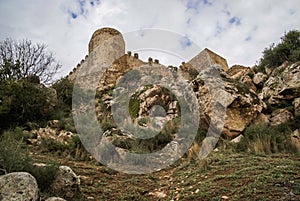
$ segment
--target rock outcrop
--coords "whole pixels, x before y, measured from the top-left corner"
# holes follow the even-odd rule
[[[223,100],[227,102],[220,103],[226,112],[226,117],[225,119],[223,133],[227,138],[232,139],[241,134],[244,130],[260,113],[264,107],[264,103],[260,100],[256,94],[254,93],[244,84],[234,80],[224,74],[219,79],[219,84],[216,84],[216,86],[223,86],[218,89],[219,93],[214,93],[217,89],[211,88],[206,83],[207,78],[205,77],[205,73],[201,72],[194,82],[198,83],[198,88],[195,92],[198,98],[198,101],[201,109],[202,117],[208,117],[209,120],[213,116],[217,116],[218,114],[222,114],[221,111],[211,111],[211,102],[217,100]],[[213,81],[216,83],[217,78]],[[223,94],[223,97],[218,97]]]
[[[49,121],[47,126],[44,128],[40,128],[37,130],[33,130],[31,131],[31,135],[32,137],[27,140],[28,142],[29,143],[35,145],[40,145],[42,141],[43,140],[47,140],[51,139],[66,145],[70,143],[73,136],[77,135],[77,134],[70,131],[64,130],[60,128],[60,121],[58,120],[51,120],[53,121]]]
[[[71,168],[67,166],[60,166],[56,176],[51,185],[50,190],[53,194],[66,199],[71,200],[75,198],[80,195],[81,191],[80,190],[80,181],[79,177],[75,174]]]
[[[294,120],[293,114],[285,108],[283,109],[278,109],[273,112],[270,117],[271,126],[272,125],[274,126],[286,123],[291,121]]]
[[[267,80],[268,76],[267,75],[260,72],[259,72],[255,74],[253,78],[253,81],[255,85],[263,85],[263,83]]]
[[[30,174],[25,172],[13,172],[15,173],[11,173],[4,175],[0,176],[0,200],[7,201],[18,201],[22,200],[31,201],[37,201],[38,199],[38,193],[39,191],[36,179]]]
[[[271,75],[265,83],[262,90],[262,98],[267,101],[271,104],[276,105],[274,104],[279,104],[282,100],[286,100],[293,101],[293,99],[300,97],[300,63],[298,62],[293,64],[289,65],[285,63],[277,69],[273,71]]]

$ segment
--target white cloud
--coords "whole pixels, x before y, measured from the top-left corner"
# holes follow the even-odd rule
[[[145,28],[158,28],[175,32],[187,37],[201,47],[207,47],[225,57],[230,65],[239,64],[251,66],[259,59],[264,48],[274,42],[278,42],[284,32],[293,29],[300,29],[299,21],[300,17],[299,9],[300,1],[290,0],[281,1],[277,0],[254,0],[250,1],[244,0],[237,1],[223,0],[219,1],[207,0],[155,0],[151,1],[145,0],[132,0],[128,1],[116,0],[53,0],[45,2],[37,0],[26,1],[22,0],[11,0],[9,1],[0,1],[0,40],[9,37],[18,39],[28,38],[36,42],[42,42],[47,44],[64,66],[62,74],[66,75],[87,53],[87,46],[92,33],[97,29],[103,27],[113,27],[124,33]],[[163,54],[161,60],[168,61]],[[160,57],[157,53],[154,57]],[[190,41],[186,40],[186,45]]]

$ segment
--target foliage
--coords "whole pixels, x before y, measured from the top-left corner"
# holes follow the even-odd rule
[[[14,135],[13,131],[7,131],[3,133],[3,134],[0,138],[0,168],[4,170],[5,170],[6,173],[22,171],[30,166],[31,159],[28,156],[28,154],[22,154],[24,153],[28,153],[24,149],[23,139],[21,137],[21,140],[19,134]]]
[[[6,128],[17,125],[23,125],[24,123],[32,121],[32,122],[36,121],[40,122],[47,119],[51,112],[51,100],[48,99],[49,97],[48,89],[42,85],[38,85],[29,82],[25,80],[21,80],[17,81],[6,81],[0,83],[0,128]]]
[[[33,161],[29,155],[28,151],[25,146],[24,142],[24,138],[22,137],[22,133],[23,133],[21,128],[15,128],[17,129],[5,131],[3,135],[0,138],[0,169],[4,170],[5,173],[18,172],[27,172],[31,174],[36,178],[39,188],[43,192],[48,190],[55,176],[58,169],[57,165],[55,164],[46,165],[45,167],[40,167],[34,164]]]
[[[56,140],[52,139],[42,139],[41,145],[41,151],[49,153],[55,156],[58,156],[71,157],[76,160],[82,161],[86,161],[90,160],[90,155],[86,150],[81,141],[81,140],[78,135],[74,135],[67,143],[60,142]]]
[[[277,126],[271,126],[267,124],[260,124],[256,125],[252,125],[248,127],[245,131],[244,136],[241,141],[237,145],[237,151],[249,151],[255,153],[267,153],[265,154],[281,152],[295,153],[296,149],[291,143],[290,137],[291,129],[286,124],[282,124]]]
[[[30,174],[36,178],[39,189],[43,192],[47,192],[52,183],[55,178],[56,174],[58,170],[58,165],[54,164],[55,163],[50,163],[43,167],[33,166],[29,169],[27,170]]]
[[[101,125],[102,127],[103,132],[108,131],[106,130],[111,130],[112,128],[116,128],[116,124],[115,126],[114,124],[107,121],[105,122]]]
[[[54,83],[52,86],[56,91],[58,99],[57,109],[61,111],[62,110],[68,112],[70,111],[72,106],[72,102],[73,88],[74,84],[66,78],[62,78]]]
[[[139,107],[140,109],[140,103],[139,99],[135,98],[131,98],[129,102],[129,112],[132,119],[134,119],[138,117]]]
[[[280,65],[284,62],[286,61],[295,62],[300,60],[300,31],[296,30],[291,30],[282,37],[280,42],[277,44],[272,44],[269,48],[265,48],[263,52],[263,56],[260,61],[259,67],[258,71],[264,71],[265,67],[268,67],[272,69],[279,66]]]
[[[68,145],[65,144],[54,139],[42,139],[41,147],[44,149],[45,149],[50,152],[57,153],[61,153],[68,149]]]
[[[72,140],[70,146],[70,150],[73,157],[77,160],[81,160],[86,161],[90,159],[89,157],[90,155],[86,150],[83,145],[78,135],[76,135],[72,137]]]
[[[15,41],[15,40],[8,38],[0,42],[0,80],[18,80],[24,78],[29,77],[33,75],[39,78],[42,83],[48,84],[52,81],[53,77],[57,72],[61,66],[61,65],[57,63],[52,52],[48,51],[46,44],[35,44],[30,40]]]

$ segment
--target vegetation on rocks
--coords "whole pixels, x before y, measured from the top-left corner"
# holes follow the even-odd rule
[[[74,84],[67,76],[47,86],[59,67],[51,53],[47,53],[44,45],[33,45],[29,40],[19,43],[8,40],[0,42],[0,75],[0,175],[12,172],[27,171],[36,178],[43,199],[52,195],[49,190],[57,172],[59,165],[68,165],[79,175],[83,196],[77,199],[112,200],[250,200],[300,200],[300,185],[299,181],[300,161],[300,136],[299,107],[300,87],[295,75],[299,72],[300,49],[299,30],[292,30],[283,36],[280,43],[265,49],[258,67],[246,68],[240,66],[231,76],[222,70],[222,80],[228,84],[224,89],[231,102],[226,105],[219,105],[221,109],[226,108],[228,117],[224,122],[233,124],[221,136],[216,148],[207,158],[199,160],[197,152],[206,136],[210,119],[206,116],[209,109],[201,114],[205,123],[201,124],[191,149],[196,146],[194,156],[189,158],[190,150],[179,160],[166,169],[146,175],[129,175],[109,169],[93,159],[82,144],[79,136],[76,131],[72,116],[72,103],[72,99]],[[154,152],[163,148],[174,139],[181,123],[180,108],[178,102],[171,92],[154,85],[145,86],[131,96],[128,107],[130,117],[133,123],[142,128],[148,128],[154,116],[147,116],[153,106],[160,105],[162,110],[155,110],[157,119],[168,118],[162,125],[159,134],[148,139],[139,139],[138,136],[145,136],[142,129],[135,136],[117,127],[111,112],[113,91],[116,87],[111,85],[98,89],[95,98],[95,109],[100,126],[104,132],[103,136],[110,140],[118,148],[131,152],[142,154]],[[36,64],[39,68],[50,67],[41,74],[24,64],[25,60],[21,60],[15,56],[8,57],[7,49],[9,42],[15,46],[22,44],[26,50],[33,48],[43,51],[48,59],[42,64]],[[203,80],[197,80],[196,70],[192,68],[191,73],[193,89],[197,96],[210,95]],[[279,73],[284,74],[289,85],[283,85],[271,77]],[[92,92],[78,89],[76,93],[81,97]],[[91,131],[90,120],[86,119],[85,129]],[[204,107],[210,104],[210,97],[201,102]],[[110,149],[104,148],[107,157],[111,156]],[[267,68],[277,73],[273,75],[266,73]],[[243,79],[255,86],[250,88]],[[37,57],[28,53],[26,57]],[[136,159],[131,158],[136,163],[142,163]],[[126,59],[135,59],[125,56],[122,61]],[[242,137],[238,140],[232,138],[237,136]],[[117,61],[114,68],[118,70]],[[135,131],[133,127],[127,130]],[[126,77],[130,82],[131,77]],[[258,82],[253,82],[255,77]],[[30,73],[26,74],[26,68]],[[289,62],[282,66],[285,61]]]
[[[278,44],[274,44],[274,43],[263,51],[263,56],[260,61],[259,66],[259,70],[264,72],[266,67],[273,69],[279,66],[284,62],[287,61],[292,62],[296,62],[300,60],[300,31],[298,30],[292,30],[288,32],[281,38],[281,40]]]

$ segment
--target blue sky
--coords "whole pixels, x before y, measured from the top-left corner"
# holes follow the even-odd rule
[[[300,29],[300,11],[300,1],[296,0],[223,0],[129,0],[54,0],[48,1],[32,0],[28,1],[22,0],[12,0],[8,1],[0,0],[0,40],[8,37],[19,39],[27,38],[37,42],[45,43],[54,52],[57,59],[64,65],[60,75],[66,75],[87,53],[87,46],[92,33],[97,29],[103,27],[113,27],[124,33],[145,28],[156,28],[175,32],[183,36],[180,42],[183,48],[188,48],[193,42],[204,49],[206,47],[218,53],[226,58],[230,66],[234,64],[239,64],[252,67],[260,57],[263,49],[272,43],[276,43],[285,32],[292,29]],[[179,61],[175,61],[165,58],[158,58],[169,64],[177,65]],[[154,57],[160,57],[157,53]]]

